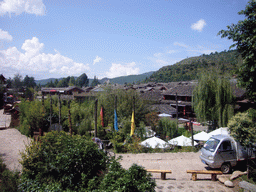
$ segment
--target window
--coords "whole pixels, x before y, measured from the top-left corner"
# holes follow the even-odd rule
[[[222,142],[222,143],[220,147],[221,151],[228,151],[232,150],[231,143],[230,141],[226,141]]]

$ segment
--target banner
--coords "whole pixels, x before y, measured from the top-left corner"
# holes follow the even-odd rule
[[[117,132],[118,131],[118,127],[117,116],[116,110],[114,108],[114,128]]]
[[[101,126],[104,127],[104,116],[103,107],[101,107],[100,115],[101,119]]]
[[[130,136],[132,136],[134,134],[135,126],[134,111],[133,110],[132,114],[131,123],[131,131]]]

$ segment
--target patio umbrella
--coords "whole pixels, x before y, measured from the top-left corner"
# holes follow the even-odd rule
[[[140,143],[142,145],[146,147],[157,148],[165,148],[169,147],[168,143],[163,140],[156,137],[152,137],[152,138],[147,139]]]
[[[210,135],[203,131],[199,133],[198,133],[193,136],[194,140],[203,141],[207,141],[210,137]]]
[[[192,140],[189,138],[182,135],[181,136],[174,138],[168,141],[169,144],[179,146],[192,146]],[[197,145],[197,142],[194,141],[194,146]]]
[[[219,128],[213,131],[208,133],[210,136],[221,134],[226,135],[230,135],[227,127],[223,128]]]

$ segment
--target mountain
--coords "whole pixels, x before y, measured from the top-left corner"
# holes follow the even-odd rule
[[[153,74],[153,72],[149,72],[138,75],[134,75],[124,76],[113,78],[104,78],[100,80],[99,80],[102,84],[108,81],[111,83],[123,84],[128,83],[135,83],[139,81],[144,81],[145,79],[151,77],[149,76]],[[48,78],[50,79],[36,80],[35,81],[38,86],[39,84],[42,86],[43,86],[52,81],[53,83],[55,80],[55,78]],[[94,79],[89,79],[89,86],[93,80]],[[58,80],[64,79],[62,78],[58,78]],[[74,78],[77,79],[77,77]]]
[[[206,55],[204,54],[200,56],[187,58],[173,65],[165,66],[161,68],[155,72],[147,79],[143,82],[172,82],[183,81],[196,80],[202,72],[207,72],[205,71],[213,70],[222,75],[229,77],[235,75],[238,69],[242,62],[242,58],[241,57],[236,50],[231,50],[229,51],[224,51],[219,53],[217,52]]]
[[[135,83],[143,81],[147,78],[149,78],[154,72],[152,71],[150,72],[144,73],[139,75],[135,75],[123,76],[110,79],[108,78],[104,78],[101,80],[99,81],[102,83],[107,82],[109,79],[109,82],[115,84],[113,83],[120,84],[131,83]]]

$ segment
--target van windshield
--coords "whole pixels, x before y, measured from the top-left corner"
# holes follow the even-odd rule
[[[215,150],[218,145],[220,141],[220,140],[212,138],[211,138],[204,144],[203,148],[206,148],[204,149],[214,152],[212,151],[216,151]]]

